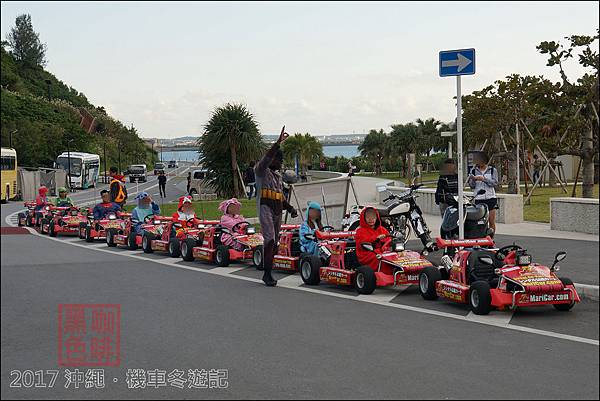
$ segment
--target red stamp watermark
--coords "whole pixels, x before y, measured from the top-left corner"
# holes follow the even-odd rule
[[[58,366],[120,366],[120,304],[59,304],[58,309]]]

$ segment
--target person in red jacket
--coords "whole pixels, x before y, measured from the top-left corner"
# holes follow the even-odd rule
[[[178,208],[176,212],[172,216],[172,221],[181,223],[182,227],[195,227],[202,222],[197,218],[193,207],[192,198],[189,196],[183,196],[179,198]]]
[[[375,270],[378,268],[378,260],[376,254],[380,254],[384,252],[384,246],[386,243],[386,239],[389,235],[388,230],[382,226],[380,216],[376,209],[367,206],[361,213],[360,220],[360,225],[356,232],[356,251],[358,260],[361,265],[369,266]],[[374,251],[369,251],[362,248],[362,243],[369,243],[373,245]]]

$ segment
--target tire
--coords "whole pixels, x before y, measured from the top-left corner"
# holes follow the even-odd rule
[[[114,228],[109,228],[106,232],[106,240],[108,247],[115,247],[116,245],[115,241],[114,240],[114,236],[117,234],[117,230]]]
[[[55,224],[53,219],[48,222],[48,235],[51,237],[56,237],[57,235],[55,228]]]
[[[128,235],[127,240],[128,248],[131,250],[137,250],[138,247],[136,241],[136,233],[134,232],[132,232]]]
[[[436,291],[436,282],[441,280],[442,276],[440,270],[435,267],[429,266],[423,270],[419,276],[419,291],[423,299],[428,300],[434,300],[438,298]]]
[[[553,306],[557,311],[566,312],[571,310],[575,304],[575,302],[573,302],[569,304],[554,304]],[[573,285],[573,281],[568,278],[562,277],[558,279],[560,279],[564,286],[571,285]]]
[[[20,228],[23,224],[21,222],[22,219],[26,219],[25,214],[23,213],[19,213],[18,216],[18,225]]]
[[[28,213],[27,217],[25,222],[26,226],[31,227],[33,227],[33,219],[31,213]]]
[[[220,267],[226,267],[228,266],[230,262],[229,255],[229,247],[228,247],[224,245],[220,245],[216,247],[215,258],[215,263]]]
[[[78,235],[79,239],[85,239],[85,234],[87,226],[87,224],[85,223],[80,223],[79,226],[79,233]]]
[[[252,257],[253,266],[256,268],[262,267],[263,263],[264,249],[263,245],[260,245],[255,248],[253,252]]]
[[[181,244],[181,256],[184,261],[192,261],[195,259],[193,255],[193,249],[196,245],[196,241],[192,238],[186,238]]]
[[[85,241],[89,243],[91,243],[94,241],[94,237],[93,237],[91,232],[92,228],[89,224],[85,229]]]
[[[357,269],[354,280],[354,286],[358,293],[366,295],[372,294],[376,287],[376,280],[374,272],[369,266],[362,266]]]
[[[145,254],[146,253],[153,253],[152,244],[152,242],[155,238],[153,234],[148,232],[143,233],[142,242],[142,248]]]
[[[301,277],[304,283],[308,285],[318,285],[320,282],[320,269],[322,264],[320,257],[314,255],[310,255],[300,259],[300,264],[299,268]]]
[[[168,248],[168,252],[170,257],[176,258],[180,256],[181,254],[181,246],[180,242],[178,238],[171,238],[169,241]]]
[[[479,315],[486,315],[490,313],[491,307],[491,299],[490,286],[488,282],[479,280],[472,283],[470,288],[469,295],[469,303],[474,314]]]

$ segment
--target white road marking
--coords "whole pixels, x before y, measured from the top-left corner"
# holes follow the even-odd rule
[[[226,275],[239,271],[250,268],[251,267],[245,266],[235,266],[231,267],[219,267],[212,269],[211,268],[211,273],[216,274],[222,275]]]
[[[277,286],[283,287],[286,288],[295,288],[299,287],[304,284],[304,283],[300,275],[301,274],[291,274],[288,276],[278,280]]]
[[[353,295],[349,295],[321,290],[317,287],[299,286],[289,286],[284,283],[280,286],[286,289],[308,292],[326,296],[334,297],[358,302],[362,302],[419,313],[466,322],[473,324],[478,324],[500,328],[515,331],[528,333],[596,346],[600,345],[598,340],[559,333],[522,326],[508,324],[495,318],[487,319],[474,319],[459,315],[424,308],[389,302],[385,296],[383,301],[371,296],[359,298]],[[143,256],[139,256],[131,252],[126,252],[115,251],[111,248],[91,247],[86,243],[69,242],[70,245],[92,250],[109,253],[152,263],[156,263],[172,267],[241,280],[262,284],[262,280],[239,275],[221,272],[215,272],[216,268],[211,270],[180,264],[181,259],[170,258],[160,259],[151,259]],[[50,240],[65,243],[61,239],[45,236],[39,233],[33,228],[26,227],[32,234]],[[6,221],[8,224],[10,216],[7,216]],[[289,279],[291,283],[295,279]]]
[[[386,303],[391,301],[397,296],[401,293],[405,291],[410,286],[399,286],[394,288],[379,288],[373,293],[369,295],[359,294],[356,298],[360,300],[367,298],[371,298],[371,299],[382,303]]]
[[[504,326],[508,326],[513,316],[514,312],[512,309],[508,311],[491,311],[489,315],[475,315],[472,311],[466,316],[466,320],[477,322],[487,322],[492,323],[495,325]]]

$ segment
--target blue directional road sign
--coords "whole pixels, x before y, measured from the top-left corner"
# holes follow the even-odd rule
[[[475,48],[467,49],[444,51],[439,51],[439,75],[442,77],[448,76],[469,75],[475,74]]]

